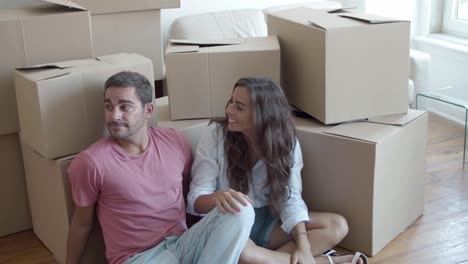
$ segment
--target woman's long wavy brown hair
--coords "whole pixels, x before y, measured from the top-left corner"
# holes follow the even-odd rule
[[[296,135],[293,121],[291,117],[291,109],[283,91],[279,85],[275,83],[272,79],[263,77],[249,77],[240,79],[234,84],[234,89],[237,87],[246,87],[251,99],[252,121],[257,133],[257,150],[267,166],[267,178],[266,187],[270,187],[269,198],[271,202],[270,210],[275,214],[280,213],[280,204],[288,199],[290,195],[289,181],[290,173],[293,163],[293,151],[295,144]],[[227,175],[231,188],[246,194],[249,192],[249,184],[251,176],[251,169],[249,166],[249,143],[241,132],[229,132],[228,127],[227,115],[225,119],[215,121],[222,126],[225,133],[225,137],[224,146],[228,165],[227,170]]]

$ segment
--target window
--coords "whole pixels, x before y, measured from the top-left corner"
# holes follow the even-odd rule
[[[442,28],[442,32],[444,33],[461,37],[468,38],[468,0],[445,0],[443,8],[444,8],[443,17]]]

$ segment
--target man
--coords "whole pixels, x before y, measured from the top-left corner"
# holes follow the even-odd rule
[[[120,72],[110,77],[105,84],[104,100],[105,120],[110,136],[98,141],[76,156],[68,170],[72,189],[72,195],[76,206],[71,223],[67,245],[67,264],[79,263],[93,220],[95,210],[101,225],[106,246],[106,256],[110,264],[161,263],[237,263],[242,250],[246,244],[254,218],[252,206],[246,201],[241,201],[245,206],[241,212],[234,215],[224,214],[215,209],[187,231],[185,220],[185,208],[182,183],[184,177],[189,177],[192,159],[191,148],[186,138],[174,129],[148,127],[148,120],[154,110],[152,102],[152,87],[148,80],[140,74],[132,72]]]

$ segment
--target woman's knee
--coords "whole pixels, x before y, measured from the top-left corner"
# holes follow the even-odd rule
[[[332,214],[331,216],[330,227],[335,237],[335,242],[338,243],[346,236],[349,230],[347,221],[343,216],[336,214]]]

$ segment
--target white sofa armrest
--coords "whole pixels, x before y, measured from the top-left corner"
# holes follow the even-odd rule
[[[431,58],[430,55],[424,52],[412,49],[410,51],[410,58],[409,77],[413,82],[414,90],[410,96],[409,94],[409,101],[410,107],[414,108],[415,101],[415,97],[418,92],[422,90],[429,89],[430,79]]]

